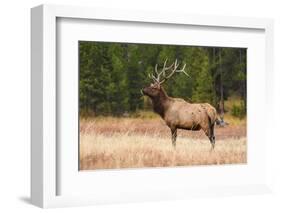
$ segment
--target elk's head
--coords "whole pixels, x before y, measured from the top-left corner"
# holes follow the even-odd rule
[[[157,82],[153,82],[155,83],[151,83],[150,86],[148,86],[142,89],[142,92],[143,94],[148,96],[152,98],[155,97],[159,96],[161,91],[161,85]]]
[[[150,74],[149,73],[149,78],[151,78],[153,82],[148,86],[142,89],[141,92],[141,93],[150,97],[151,98],[159,97],[161,94],[162,93],[164,92],[161,86],[165,81],[172,77],[172,75],[176,73],[176,72],[180,73],[184,73],[185,75],[189,76],[185,71],[186,64],[183,65],[182,69],[178,69],[179,65],[177,61],[177,60],[169,66],[166,66],[167,60],[167,58],[164,63],[163,67],[161,71],[158,71],[158,64],[155,65],[155,68],[154,73]]]

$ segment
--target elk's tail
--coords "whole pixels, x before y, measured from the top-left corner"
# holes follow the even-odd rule
[[[204,106],[203,106],[206,111],[207,115],[208,115],[209,123],[210,124],[214,125],[215,124],[221,127],[223,127],[229,124],[227,123],[223,120],[223,115],[221,114],[220,116],[217,112],[216,109],[209,104],[204,104]]]

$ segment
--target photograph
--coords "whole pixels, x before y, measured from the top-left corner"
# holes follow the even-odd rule
[[[79,171],[104,169],[130,169],[160,167],[201,166],[247,164],[247,48],[229,47],[195,46],[162,44],[120,43],[116,42],[78,41],[79,55],[77,55],[79,63],[79,124],[79,161]]]

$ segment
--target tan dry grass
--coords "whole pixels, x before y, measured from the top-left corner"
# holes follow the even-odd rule
[[[246,138],[243,131],[239,136],[236,131],[236,136],[232,138],[232,131],[225,129],[217,131],[223,131],[228,134],[217,141],[215,151],[210,152],[210,144],[207,138],[198,132],[194,133],[187,131],[180,131],[177,141],[177,146],[175,150],[172,146],[168,129],[160,120],[156,119],[144,121],[137,119],[115,118],[113,119],[81,120],[80,127],[80,170],[105,169],[128,168],[157,167],[184,166],[195,165],[225,164],[246,163]]]
[[[132,135],[148,135],[166,137],[170,137],[170,130],[162,119],[159,117],[153,119],[133,118],[126,118],[104,117],[100,117],[96,118],[90,118],[86,119],[84,118],[80,119],[80,135],[89,134],[94,134],[110,136],[116,133],[120,133]],[[244,121],[242,125],[237,125],[237,123],[230,123],[230,125],[223,128],[216,127],[215,132],[216,138],[219,140],[230,138],[236,138],[246,137],[246,122]],[[202,131],[187,131],[179,130],[179,135],[180,135],[197,139],[206,137]]]
[[[176,149],[173,148],[169,139],[156,137],[144,136],[113,135],[113,137],[109,137],[100,135],[85,135],[81,137],[80,152],[80,167],[82,170],[89,169],[128,168],[153,167],[176,166],[199,165],[222,164],[246,163],[246,139],[229,139],[217,142],[215,151],[210,152],[210,143],[206,140],[200,140],[183,138],[179,138]]]

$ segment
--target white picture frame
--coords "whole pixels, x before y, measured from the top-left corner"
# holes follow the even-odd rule
[[[265,105],[261,105],[260,112],[267,107],[271,108],[273,101],[270,91],[273,86],[273,21],[269,19],[226,17],[181,14],[141,11],[129,11],[95,8],[89,8],[69,6],[42,5],[31,9],[31,40],[32,44],[31,49],[32,58],[31,69],[31,96],[32,100],[31,107],[31,203],[44,208],[50,207],[84,205],[106,203],[152,200],[180,199],[189,197],[223,195],[262,193],[271,191],[271,185],[270,144],[270,127],[266,126],[266,131],[260,133],[264,140],[261,149],[266,148],[266,150],[259,152],[264,162],[261,168],[257,168],[257,173],[263,173],[263,177],[253,184],[238,182],[232,185],[228,183],[199,187],[199,183],[191,188],[188,184],[180,188],[170,184],[166,189],[159,190],[154,189],[150,192],[146,189],[142,192],[130,186],[131,191],[115,192],[106,191],[93,195],[82,192],[78,194],[58,194],[58,185],[62,184],[59,175],[61,168],[58,164],[59,155],[57,143],[57,122],[58,116],[57,112],[58,100],[57,89],[60,83],[57,78],[57,51],[58,47],[57,38],[58,20],[62,18],[67,19],[114,21],[118,22],[118,27],[127,22],[136,23],[152,23],[156,26],[166,26],[167,28],[175,26],[197,26],[211,28],[227,29],[228,31],[237,30],[255,30],[263,32],[264,49],[264,66],[261,70],[261,76],[265,76],[265,79],[255,79],[265,84],[260,89],[264,95]],[[145,171],[145,175],[150,174],[156,178],[165,173],[170,173],[172,179],[183,173],[187,168],[179,169],[149,169]],[[124,170],[123,174],[133,177],[141,175],[142,171]],[[270,123],[271,116],[264,116],[263,119],[266,124]],[[235,172],[236,169],[225,167],[225,171]],[[111,178],[119,173],[110,171]],[[87,176],[85,180],[91,178],[90,174],[84,173],[83,176]],[[259,130],[260,126],[250,127]],[[194,168],[188,171],[197,173]],[[214,172],[217,168],[213,168],[210,172]],[[77,190],[73,187],[68,190]],[[122,197],[118,193],[123,193]],[[269,110],[270,114],[274,112]],[[247,170],[247,167],[242,169]]]

